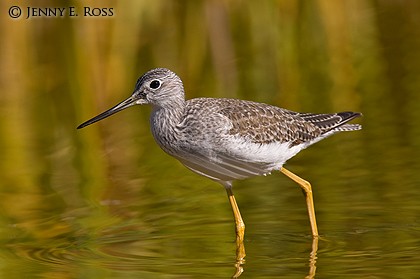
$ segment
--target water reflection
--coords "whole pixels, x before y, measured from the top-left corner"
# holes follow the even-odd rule
[[[316,269],[317,253],[318,249],[318,245],[319,237],[314,237],[312,241],[312,249],[309,258],[309,270],[308,275],[304,278],[306,278],[310,279],[315,278]]]
[[[245,257],[246,254],[245,249],[245,245],[243,241],[239,241],[239,243],[237,239],[236,244],[236,260],[234,265],[235,267],[235,272],[232,277],[233,278],[239,278],[243,272],[244,271]]]
[[[234,249],[226,249],[223,261],[211,259],[222,259],[215,250],[208,250],[209,246],[200,246],[204,253],[202,258],[197,258],[193,255],[179,254],[176,249],[182,250],[183,246],[178,243],[181,239],[174,236],[160,236],[144,232],[140,226],[130,225],[123,226],[119,225],[96,233],[79,231],[77,235],[69,235],[41,241],[29,241],[25,243],[8,244],[6,249],[12,254],[18,257],[8,257],[7,263],[10,268],[23,262],[27,264],[19,269],[20,275],[47,277],[53,274],[67,278],[77,278],[81,273],[95,274],[107,277],[111,274],[122,276],[129,274],[140,276],[154,274],[154,278],[166,278],[168,272],[175,274],[193,274],[210,278],[212,273],[214,277],[228,278],[230,272],[232,278],[239,278],[242,274],[246,279],[249,272],[252,278],[259,271],[255,269],[255,254],[249,261],[231,261],[235,258]],[[302,268],[301,275],[307,273],[306,278],[314,278],[316,269],[318,238],[313,238],[311,252],[301,256],[295,252],[289,253],[280,249],[279,254],[286,252],[285,259],[295,259],[299,266],[305,267],[306,271]],[[309,237],[302,240],[300,235],[283,240],[287,242],[297,240],[306,245],[310,243]],[[198,238],[188,236],[188,241],[194,242],[201,242]],[[233,246],[233,242],[228,242],[226,248]],[[234,253],[229,255],[225,254],[226,250]],[[268,260],[268,264],[274,264],[274,260]],[[3,249],[2,257],[6,256]],[[282,266],[288,266],[285,261]]]
[[[315,278],[316,272],[316,268],[317,256],[319,237],[313,237],[312,240],[312,246],[311,251],[309,255],[308,265],[309,269],[307,276],[305,276],[305,278],[310,279]],[[245,261],[243,257],[242,258],[242,254],[241,250],[245,251],[244,243],[242,242],[238,245],[241,245],[241,247],[237,247],[236,252],[235,272],[232,277],[233,278],[239,278],[245,270]]]

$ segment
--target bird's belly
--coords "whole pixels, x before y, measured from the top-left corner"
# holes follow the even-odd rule
[[[248,178],[249,177],[267,174],[274,170],[279,170],[287,160],[295,155],[304,147],[299,145],[290,147],[289,143],[283,143],[257,144],[241,139],[237,139],[233,138],[227,141],[216,144],[203,143],[200,145],[187,144],[188,148],[181,149],[171,155],[175,157],[188,168],[197,173],[204,176],[217,181],[229,181]]]
[[[271,171],[266,168],[259,165],[237,161],[227,160],[219,160],[211,159],[197,155],[191,156],[191,153],[188,158],[184,158],[176,156],[177,159],[188,168],[194,172],[201,175],[216,181],[230,181],[248,178],[249,177],[265,174]]]

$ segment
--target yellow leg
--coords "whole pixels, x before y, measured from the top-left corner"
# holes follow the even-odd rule
[[[283,167],[280,170],[281,172],[294,181],[302,188],[306,199],[306,201],[312,232],[313,237],[318,237],[318,231],[316,221],[314,206],[311,184],[307,181],[301,178]]]
[[[245,255],[245,250],[243,242],[244,238],[245,225],[241,216],[239,208],[236,202],[236,200],[233,194],[231,187],[226,187],[227,194],[233,211],[235,222],[236,233],[237,255],[237,261],[241,262],[244,260],[246,253]]]

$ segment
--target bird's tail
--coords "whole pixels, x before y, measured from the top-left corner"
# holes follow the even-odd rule
[[[353,119],[359,117],[363,116],[362,115],[361,113],[357,112],[342,112],[335,114],[340,117],[342,117],[340,121],[336,123],[335,127],[331,127],[330,132],[331,130],[338,131],[353,131],[362,129],[362,126],[359,124],[345,124]]]

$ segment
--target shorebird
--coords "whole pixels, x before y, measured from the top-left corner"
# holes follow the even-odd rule
[[[157,68],[149,71],[139,78],[131,96],[115,106],[78,126],[78,130],[131,106],[147,104],[152,105],[150,124],[154,139],[165,152],[174,157],[192,171],[218,182],[225,187],[233,212],[236,226],[236,238],[238,246],[243,242],[245,226],[232,190],[232,182],[254,176],[269,174],[272,170],[279,170],[298,184],[304,191],[313,238],[318,236],[311,184],[283,167],[286,161],[294,156],[303,149],[335,133],[362,129],[360,124],[345,124],[362,114],[350,111],[329,114],[303,113],[295,112],[267,104],[236,99],[218,98],[197,98],[185,100],[183,83],[175,73],[165,68]]]

